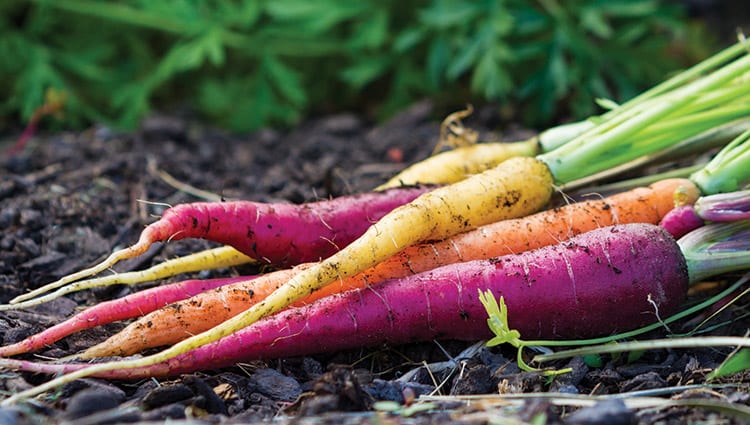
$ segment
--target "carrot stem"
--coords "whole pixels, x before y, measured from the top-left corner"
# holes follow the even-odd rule
[[[750,219],[727,223],[717,223],[704,226],[693,231],[679,239],[678,243],[687,261],[691,282],[697,282],[714,275],[735,270],[750,263]]]
[[[636,108],[627,109],[614,114],[617,110],[610,111],[614,117],[553,151],[539,155],[538,158],[547,164],[558,182],[564,184],[607,169],[614,163],[622,163],[666,148],[696,133],[670,134],[662,139],[640,144],[635,143],[634,137],[648,126],[666,118],[682,112],[693,104],[700,101],[705,94],[726,86],[737,78],[750,71],[750,55],[746,55],[701,78],[660,96],[648,99]],[[744,84],[735,84],[741,92]],[[708,99],[709,104],[717,99]]]
[[[707,195],[725,192],[733,192],[739,190],[741,184],[746,184],[750,178],[750,129],[736,138],[720,151],[713,160],[703,168],[691,175],[691,179],[700,187],[702,192]]]

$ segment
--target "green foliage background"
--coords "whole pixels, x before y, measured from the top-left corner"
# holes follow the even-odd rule
[[[496,102],[530,125],[547,125],[552,119],[583,117],[594,112],[593,97],[623,100],[664,78],[667,73],[710,53],[707,40],[686,21],[682,8],[671,2],[652,0],[430,0],[360,0],[132,0],[110,1],[82,0],[0,1],[0,88],[4,120],[27,120],[43,100],[45,91],[51,87],[66,91],[65,125],[76,126],[96,121],[122,128],[132,128],[151,110],[191,109],[213,124],[240,132],[268,125],[292,125],[306,114],[352,108],[382,118],[424,96],[455,106],[471,102]]]

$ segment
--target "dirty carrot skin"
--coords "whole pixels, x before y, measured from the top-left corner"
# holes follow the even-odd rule
[[[689,179],[668,179],[655,183],[647,188],[638,188],[606,198],[579,202],[517,219],[504,220],[440,241],[413,246],[365,271],[350,278],[344,278],[291,305],[300,306],[332,294],[359,288],[385,280],[404,277],[453,263],[484,259],[526,251],[553,244],[590,230],[619,223],[658,223],[664,215],[674,207],[675,192],[680,192],[682,202],[694,203],[698,196],[698,188]],[[288,273],[281,275],[277,271],[253,280],[225,286],[201,294],[193,298],[147,315],[126,327],[108,340],[86,350],[80,357],[84,359],[99,357],[131,355],[148,348],[172,344],[192,335],[205,331],[240,313],[267,296],[290,278]]]
[[[482,174],[485,178],[476,183],[471,179],[457,183],[452,187],[459,186],[450,199],[443,193],[445,188],[438,188],[420,197],[418,205],[410,204],[398,208],[366,231],[365,238],[354,242],[357,246],[347,248],[346,259],[350,250],[370,255],[370,267],[414,243],[414,231],[421,232],[419,240],[439,240],[463,230],[468,230],[489,222],[525,215],[539,209],[548,202],[552,192],[551,178],[544,164],[532,158],[513,158],[508,161],[518,166],[490,170]],[[326,263],[314,263],[292,276],[292,280],[306,273],[318,274],[322,267],[332,281],[354,275],[363,262],[343,261],[335,255]],[[408,233],[383,233],[379,230],[381,225],[384,229],[396,225],[402,229],[411,229]],[[274,291],[262,298],[258,293],[259,305],[269,302],[269,296],[278,295],[278,291]],[[530,180],[539,180],[526,191],[517,190]],[[380,247],[371,246],[370,241],[373,237],[379,239]],[[286,299],[284,303],[289,304],[305,297],[297,294],[296,299]],[[309,295],[317,291],[303,291],[304,296]],[[485,196],[493,191],[498,194],[493,197]],[[245,312],[229,320],[238,319]],[[485,214],[478,214],[483,211],[489,212]]]
[[[702,219],[684,214],[694,204],[707,204],[703,212],[709,216],[717,216],[718,212],[740,218],[747,216],[741,212],[748,209],[747,191],[697,197],[701,192],[694,180],[707,190],[731,189],[750,181],[750,169],[747,165],[750,158],[750,132],[746,132],[734,139],[702,168],[693,172],[689,179],[666,179],[656,182],[647,188],[637,188],[602,199],[579,202],[517,219],[504,220],[440,241],[415,245],[352,277],[341,279],[290,305],[309,303],[322,297],[386,280],[408,276],[448,264],[492,257],[520,252],[555,243],[596,228],[619,223],[659,223],[677,238],[704,224]],[[241,282],[206,293],[171,308],[152,313],[133,323],[106,341],[85,351],[81,358],[89,358],[133,354],[143,349],[177,342],[190,335],[206,331],[240,313],[262,300],[284,283],[277,275],[270,274],[251,282]]]
[[[748,111],[726,106],[745,96],[746,86],[735,81],[750,70],[750,59],[742,44],[738,44],[709,60],[717,63],[713,72],[666,93],[647,99],[636,108],[628,108],[563,145],[533,158],[520,157],[512,158],[487,171],[423,195],[406,205],[396,208],[367,230],[362,236],[340,251],[296,275],[286,284],[246,311],[214,328],[183,341],[147,361],[168,358],[191,348],[215,341],[278,311],[336,281],[357,274],[414,244],[448,237],[489,223],[530,214],[538,210],[548,202],[555,185],[562,185],[627,163],[643,156],[658,152],[714,127],[736,119]],[[643,141],[637,136],[650,127],[668,118],[684,119],[680,112],[691,114],[697,111],[711,111],[711,120],[699,120],[693,125],[658,134],[651,134]],[[709,94],[719,89],[723,91],[720,99]]]
[[[111,379],[132,379],[150,376],[163,376],[232,365],[239,361],[278,358],[388,343],[396,344],[439,338],[467,340],[479,340],[491,337],[486,314],[477,292],[491,290],[495,297],[503,296],[508,308],[510,325],[526,338],[565,339],[588,337],[632,329],[655,321],[654,304],[661,314],[668,315],[677,310],[686,294],[689,278],[685,259],[675,241],[662,229],[652,225],[631,224],[598,229],[578,236],[567,242],[519,254],[446,266],[406,278],[384,282],[369,288],[335,295],[303,307],[293,308],[269,317],[220,340],[160,363],[134,369],[116,369],[98,372],[94,376]],[[68,373],[99,365],[84,364],[37,364],[0,358],[0,366],[44,373]]]
[[[118,299],[100,303],[85,310],[68,319],[24,340],[0,348],[0,357],[7,357],[41,349],[75,332],[120,320],[136,317],[166,306],[176,301],[185,299],[218,287],[252,279],[252,277],[246,276],[242,277],[186,280],[171,284],[140,291]]]
[[[160,219],[145,228],[136,244],[113,253],[100,264],[65,277],[14,299],[11,304],[27,300],[71,282],[100,273],[121,260],[135,257],[143,253],[154,243],[160,241],[171,241],[189,238],[201,238],[231,246],[248,256],[264,263],[285,266],[318,260],[334,253],[362,234],[368,227],[394,208],[408,202],[433,188],[428,186],[397,188],[382,192],[375,192],[343,197],[299,205],[279,203],[268,204],[246,201],[211,203],[206,202],[182,204],[166,210]]]
[[[538,154],[538,144],[536,138],[523,141],[505,143],[499,142],[474,144],[467,146],[462,146],[429,157],[408,167],[374,190],[378,191],[401,186],[428,182],[440,184],[447,184],[454,183],[494,167],[507,159],[518,156],[525,156],[529,157]]]
[[[426,184],[451,184],[487,170],[496,166],[509,158],[519,156],[532,156],[554,149],[594,126],[593,120],[585,120],[579,122],[569,123],[550,128],[533,137],[526,140],[510,142],[491,142],[475,143],[470,141],[468,145],[459,146],[447,151],[436,154],[416,163],[411,165],[375,189],[377,191],[405,185]],[[445,120],[441,128],[441,144],[451,144],[443,141],[443,135],[447,132]]]

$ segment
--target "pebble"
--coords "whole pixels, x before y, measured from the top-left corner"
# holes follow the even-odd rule
[[[275,369],[265,368],[256,371],[250,378],[250,384],[254,386],[259,392],[277,401],[286,401],[290,402],[296,400],[302,392],[302,388],[298,381],[275,370]]]
[[[35,422],[32,422],[26,413],[19,408],[15,406],[8,407],[0,407],[0,424],[7,425],[31,425]]]
[[[573,425],[633,425],[637,423],[637,418],[635,413],[632,409],[628,408],[622,400],[614,399],[601,401],[590,407],[583,408],[568,415],[565,419],[566,424]]]
[[[65,411],[64,417],[67,419],[76,419],[81,418],[103,411],[109,410],[115,408],[125,401],[125,394],[120,390],[115,388],[102,385],[82,390],[72,396]]]
[[[160,386],[150,391],[143,397],[142,402],[143,407],[148,410],[167,405],[192,398],[194,395],[192,390],[186,385],[182,383],[178,383],[176,384]]]

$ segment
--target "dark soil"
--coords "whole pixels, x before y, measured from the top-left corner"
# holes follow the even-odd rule
[[[536,397],[525,401],[499,400],[497,394],[548,393],[602,395],[636,391],[664,399],[728,402],[748,408],[748,375],[732,376],[729,386],[695,388],[726,356],[731,349],[658,350],[631,356],[603,357],[599,366],[579,358],[550,365],[557,368],[570,367],[573,372],[551,379],[518,369],[512,347],[471,349],[469,342],[435,341],[404,346],[381,346],[315,356],[239,364],[235,367],[161,379],[125,383],[85,378],[23,405],[0,407],[0,424],[74,423],[83,424],[135,423],[185,420],[190,423],[245,423],[273,420],[284,423],[494,423],[510,418],[522,422],[583,424],[682,423],[690,421],[741,423],[733,414],[691,407],[641,408],[613,399],[583,408],[558,406],[552,397]],[[0,162],[0,302],[96,262],[113,249],[134,242],[141,229],[169,205],[200,200],[167,184],[155,170],[164,170],[179,181],[227,198],[298,203],[365,191],[378,185],[409,163],[426,157],[437,143],[439,118],[429,103],[421,103],[382,125],[374,125],[354,115],[339,115],[312,119],[290,131],[267,130],[244,136],[228,135],[179,118],[157,117],[148,120],[138,132],[123,134],[101,127],[82,132],[39,135],[22,154]],[[154,283],[133,287],[117,286],[82,292],[30,310],[0,313],[0,341],[7,345],[62,320],[80,307],[122,296]],[[36,360],[68,356],[105,338],[123,325],[114,324],[73,335],[40,353],[21,357]],[[214,246],[206,241],[192,240],[162,244],[135,261],[127,261],[116,267],[119,272],[147,267],[162,261]],[[502,134],[486,130],[500,128],[492,108],[480,110],[467,122],[487,139],[526,137],[530,132],[506,129]],[[44,381],[46,377],[4,370],[0,376],[0,389],[8,395]],[[204,278],[254,273],[251,267],[207,271],[171,279]],[[713,331],[720,334],[743,335],[749,322],[745,318]],[[417,398],[426,395],[488,395],[469,401],[456,397],[437,399],[428,404]],[[386,400],[411,406],[389,413],[375,402]],[[715,324],[741,314],[741,306],[722,311]],[[691,329],[701,318],[672,325],[674,333]],[[425,363],[443,366],[428,373]],[[4,146],[12,144],[14,135],[5,135]]]

